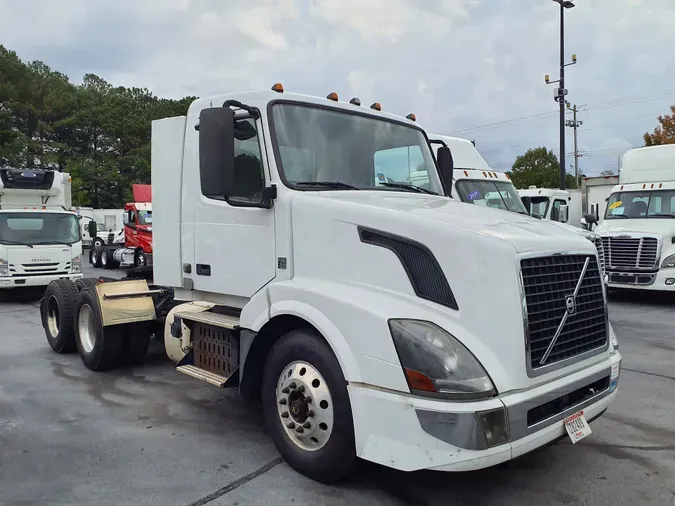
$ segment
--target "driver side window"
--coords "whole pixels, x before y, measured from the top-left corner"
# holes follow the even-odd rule
[[[253,118],[246,119],[235,120],[234,158],[233,191],[228,199],[250,201],[260,197],[265,185],[258,134]]]
[[[554,200],[552,205],[551,214],[551,220],[554,221],[560,221],[560,209],[561,205],[565,205],[566,203],[565,201],[561,200]]]

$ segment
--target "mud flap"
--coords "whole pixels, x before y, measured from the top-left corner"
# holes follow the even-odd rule
[[[137,280],[117,281],[109,283],[101,283],[96,286],[97,294],[101,310],[102,325],[107,326],[146,321],[157,319],[153,297],[153,293],[149,288],[146,280],[139,279]]]

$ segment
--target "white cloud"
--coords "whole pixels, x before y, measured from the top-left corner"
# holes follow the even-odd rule
[[[556,110],[552,86],[544,85],[543,74],[556,75],[558,63],[558,10],[552,2],[512,0],[185,0],[34,0],[27,2],[0,0],[0,31],[3,43],[26,60],[39,59],[79,81],[85,72],[94,72],[116,84],[147,87],[160,95],[176,97],[259,87],[266,88],[281,80],[287,89],[322,96],[335,90],[343,100],[358,95],[365,105],[377,100],[389,111],[404,115],[412,111],[430,131],[449,133],[471,127]],[[675,95],[649,95],[607,106],[609,99],[672,89],[675,65],[671,52],[675,44],[675,3],[670,0],[578,0],[576,8],[566,11],[567,54],[578,53],[579,63],[566,69],[570,102],[589,105],[579,135],[582,150],[604,148],[599,156],[582,158],[582,167],[587,173],[612,162],[616,155],[605,147],[614,146],[618,152],[640,140],[641,134],[654,128],[658,111],[666,112]],[[474,139],[492,164],[506,166],[526,148],[544,144],[557,153],[557,114],[552,114],[461,133]]]

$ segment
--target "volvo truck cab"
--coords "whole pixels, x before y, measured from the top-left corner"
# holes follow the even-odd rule
[[[85,365],[94,371],[113,367],[124,359],[125,350],[143,350],[149,324],[163,323],[166,351],[180,372],[222,388],[261,398],[265,422],[277,449],[294,469],[324,483],[345,477],[359,458],[402,470],[429,469],[455,471],[484,468],[519,456],[564,436],[576,441],[590,433],[589,423],[603,413],[616,397],[621,357],[607,315],[606,297],[596,250],[585,238],[523,215],[462,203],[446,196],[443,182],[454,172],[451,151],[444,146],[435,158],[424,130],[413,121],[382,111],[379,103],[363,107],[357,97],[343,103],[334,92],[323,98],[287,93],[279,83],[270,91],[250,91],[196,99],[185,115],[152,121],[152,184],[154,257],[152,285],[143,280],[95,281],[76,296],[73,332],[54,337],[45,326],[48,341],[56,351],[76,344]],[[408,168],[389,162],[404,152],[428,175],[423,187],[410,183]]]

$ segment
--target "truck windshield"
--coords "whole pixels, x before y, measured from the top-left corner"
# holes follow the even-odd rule
[[[152,212],[150,211],[145,210],[142,210],[138,211],[138,216],[139,224],[143,225],[147,225],[152,224]]]
[[[463,179],[456,182],[456,188],[463,202],[524,214],[528,214],[515,188],[512,183],[504,182]]]
[[[639,191],[621,192],[613,193],[609,198],[604,219],[651,218],[675,218],[675,190],[659,190],[657,191]]]
[[[309,190],[361,189],[391,191],[423,191],[427,193],[444,194],[434,160],[425,135],[417,128],[401,123],[330,109],[283,103],[278,103],[272,106],[272,128],[275,153],[280,173],[286,184],[296,189]]]
[[[79,221],[76,216],[71,214],[29,212],[25,213],[0,213],[0,243],[13,244],[27,244],[31,245],[44,244],[72,244],[81,240]]]
[[[548,197],[530,197],[529,213],[533,216],[544,218],[547,214],[548,208],[550,201]]]

